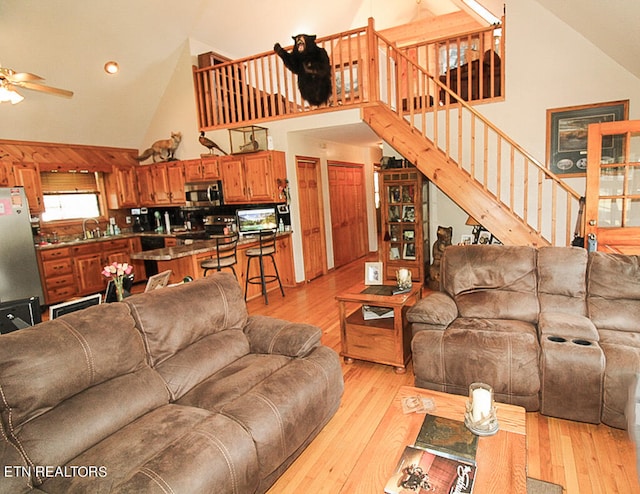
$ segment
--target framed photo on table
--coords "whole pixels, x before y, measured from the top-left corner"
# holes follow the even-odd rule
[[[561,177],[580,176],[586,176],[587,156],[587,140],[588,124],[595,123],[628,120],[629,99],[611,102],[551,109],[547,110],[546,155],[547,166],[551,172]],[[602,157],[613,162],[623,153],[624,140],[620,137],[608,136],[603,141]]]
[[[365,285],[383,285],[383,262],[365,262]]]

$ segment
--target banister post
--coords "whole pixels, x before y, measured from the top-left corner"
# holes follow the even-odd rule
[[[367,68],[368,72],[369,92],[369,102],[378,102],[380,99],[379,76],[379,62],[375,29],[374,28],[374,20],[371,16],[368,20],[367,31],[367,55],[369,63]]]

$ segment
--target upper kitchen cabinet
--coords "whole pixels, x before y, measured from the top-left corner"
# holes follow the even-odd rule
[[[45,211],[39,165],[36,163],[20,162],[22,163],[14,163],[13,170],[15,185],[24,187],[29,205],[30,212],[33,214],[41,213]]]
[[[15,185],[13,176],[13,172],[12,168],[10,164],[0,162],[0,187],[7,187]]]
[[[137,207],[139,202],[137,186],[137,180],[136,167],[132,165],[127,165],[123,166],[114,166],[112,173],[105,174],[105,182],[107,201],[109,209],[116,209]]]
[[[137,176],[140,205],[145,206],[177,206],[185,204],[185,193],[184,189],[185,179],[185,175],[183,163],[176,161],[177,162],[159,163],[151,165],[145,165],[137,167]]]
[[[185,180],[187,183],[198,182],[204,182],[213,180],[217,180],[220,178],[218,158],[216,156],[211,158],[207,158],[188,160],[183,161],[185,173]]]
[[[284,185],[286,178],[286,170],[285,153],[277,151],[265,151],[254,153],[221,157],[219,162],[220,172],[223,188],[224,203],[231,204],[264,203],[282,202],[286,199],[281,196],[279,185]]]

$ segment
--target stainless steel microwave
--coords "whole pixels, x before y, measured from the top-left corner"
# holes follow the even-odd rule
[[[220,206],[223,204],[222,191],[222,186],[220,181],[216,181],[214,182],[185,184],[185,191],[186,207],[203,207]]]

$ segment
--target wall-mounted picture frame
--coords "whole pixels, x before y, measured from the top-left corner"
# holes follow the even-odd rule
[[[383,285],[383,262],[365,262],[365,285]]]
[[[547,109],[546,154],[546,160],[547,166],[551,172],[561,177],[586,176],[587,156],[587,140],[588,124],[595,123],[628,120],[629,100],[617,101],[551,109]],[[615,160],[617,156],[622,154],[624,143],[623,139],[614,136],[610,136],[603,140],[603,159],[608,158]]]

